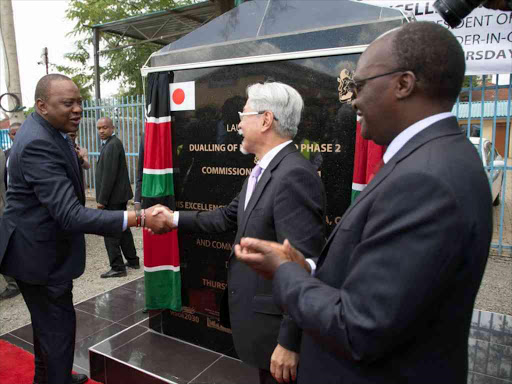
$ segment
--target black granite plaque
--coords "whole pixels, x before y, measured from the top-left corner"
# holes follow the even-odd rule
[[[174,82],[195,81],[195,110],[174,112],[172,126],[175,167],[179,170],[174,175],[174,181],[177,210],[212,210],[228,204],[236,197],[254,165],[254,155],[243,155],[240,151],[241,136],[237,133],[238,115],[246,101],[246,87],[253,83],[270,80],[283,82],[296,88],[303,98],[305,106],[295,143],[298,149],[317,169],[324,183],[327,196],[326,222],[329,234],[350,203],[355,137],[356,115],[349,104],[340,102],[338,77],[343,70],[347,73],[354,70],[358,55],[325,57],[178,71],[174,72]],[[234,355],[231,334],[219,324],[220,303],[227,281],[227,264],[235,234],[234,232],[219,234],[187,233],[178,231],[181,266],[183,313],[168,312],[162,314],[162,331],[167,334],[219,352]]]

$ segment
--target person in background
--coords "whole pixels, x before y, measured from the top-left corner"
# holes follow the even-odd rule
[[[88,159],[88,152],[86,148],[84,147],[80,147],[77,142],[77,132],[72,132],[68,133],[68,135],[72,140],[76,151],[78,156],[80,165],[83,170],[87,170],[91,168],[91,166]]]
[[[2,215],[5,208],[6,200],[6,192],[8,188],[7,182],[8,174],[8,161],[11,149],[10,146],[0,157],[4,157],[0,161],[0,180],[3,180],[2,187],[0,187],[0,200],[2,200],[0,203],[0,216]],[[7,285],[4,291],[0,293],[0,300],[4,300],[15,297],[20,294],[20,291],[17,284],[15,279],[9,276],[3,275],[4,278],[7,284]],[[21,124],[16,122],[11,124],[9,128],[8,135],[13,143],[17,132],[21,125]]]
[[[128,200],[132,198],[133,194],[128,173],[125,151],[122,143],[115,134],[112,120],[107,117],[98,119],[97,128],[101,141],[101,149],[96,168],[96,194],[97,208],[105,210],[126,210]],[[111,269],[100,276],[104,278],[121,277],[127,276],[126,267],[140,269],[140,265],[131,231],[128,227],[124,232],[105,236],[104,240],[110,264]],[[125,265],[123,259],[123,254],[127,261]]]
[[[88,152],[86,148],[84,147],[80,147],[77,143],[77,132],[72,132],[68,133],[68,135],[71,139],[74,145],[74,147],[78,157],[83,183],[84,189],[85,191],[86,185],[85,170],[87,170],[91,168],[91,166],[88,159]]]

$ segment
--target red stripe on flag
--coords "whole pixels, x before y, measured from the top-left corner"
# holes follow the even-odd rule
[[[160,123],[156,123],[146,122],[144,157],[144,168],[155,169],[160,169],[173,168],[172,153],[171,124],[170,122]]]
[[[178,240],[177,231],[175,230],[163,235],[153,235],[147,231],[143,231],[144,261],[144,267],[156,267],[164,265],[180,266]]]
[[[353,182],[359,184],[366,184],[366,172],[367,154],[368,140],[363,139],[361,135],[361,126],[359,122],[357,122],[356,127],[356,137],[355,150],[354,161]]]
[[[362,138],[361,133],[361,126],[359,122],[357,122],[356,131],[356,139],[354,161],[353,182],[362,185],[368,184],[375,173],[377,168],[381,162],[387,146],[381,146],[374,143],[373,141]]]

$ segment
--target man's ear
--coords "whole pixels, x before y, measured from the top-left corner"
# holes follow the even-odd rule
[[[40,98],[36,100],[35,104],[36,108],[41,114],[46,115],[47,113],[47,107],[45,101],[44,101]]]
[[[260,131],[264,132],[272,128],[272,124],[274,120],[273,117],[273,113],[269,111],[265,111],[265,112],[263,115],[263,123],[262,130]]]
[[[399,99],[404,99],[408,97],[412,94],[414,90],[417,86],[416,84],[417,80],[413,72],[409,71],[406,71],[399,77],[396,88],[396,97]]]

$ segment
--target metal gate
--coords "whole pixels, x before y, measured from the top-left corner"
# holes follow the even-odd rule
[[[463,89],[452,112],[457,116],[461,128],[471,140],[479,152],[488,175],[491,188],[498,197],[494,202],[493,210],[494,222],[494,230],[491,248],[500,255],[504,252],[510,253],[512,249],[512,168],[510,148],[511,141],[510,132],[510,127],[512,88],[512,75],[508,76],[508,84],[500,85],[500,75],[493,77],[484,75],[480,80],[470,76],[469,87]],[[506,76],[502,75],[502,79]]]

